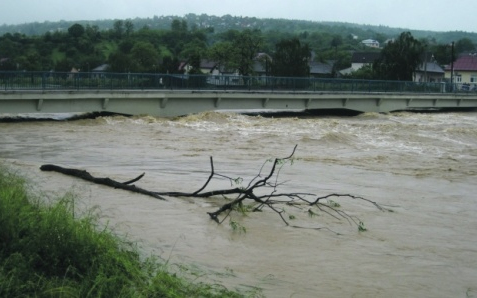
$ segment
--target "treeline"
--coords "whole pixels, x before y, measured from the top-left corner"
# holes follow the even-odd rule
[[[342,30],[328,32],[323,30],[311,31],[286,28],[265,31],[251,28],[260,26],[248,19],[236,25],[242,28],[217,31],[209,23],[196,20],[191,24],[185,19],[172,19],[167,29],[153,29],[149,26],[143,26],[138,29],[136,23],[131,20],[115,20],[110,29],[101,29],[96,25],[75,23],[66,29],[32,36],[19,33],[6,33],[0,37],[0,71],[70,71],[74,68],[83,71],[89,71],[103,64],[109,64],[108,71],[119,72],[172,73],[181,73],[185,71],[180,65],[187,60],[191,74],[199,71],[201,60],[208,59],[217,62],[223,72],[237,70],[242,75],[254,75],[254,63],[259,62],[266,73],[271,75],[292,76],[303,76],[309,74],[309,61],[327,62],[332,61],[333,67],[332,77],[338,70],[350,67],[352,52],[357,51],[372,51],[361,43],[362,39],[358,38],[342,25]],[[434,39],[423,38],[417,39],[409,33],[414,48],[431,53],[435,60],[441,65],[448,64],[451,59],[451,50],[448,43],[439,43]],[[455,54],[475,50],[475,44],[470,38],[462,38],[455,42]],[[369,32],[371,36],[366,36],[382,41],[399,38],[400,34],[390,35]],[[290,24],[302,24],[298,21]]]
[[[458,31],[441,32],[425,30],[412,30],[408,28],[395,28],[381,25],[379,26],[360,24],[337,22],[327,22],[296,20],[262,18],[235,16],[228,15],[218,16],[203,14],[198,15],[191,13],[182,17],[172,16],[158,16],[156,15],[151,18],[140,18],[128,19],[138,28],[146,27],[150,29],[164,30],[169,29],[171,23],[174,19],[185,20],[191,27],[204,28],[213,27],[216,33],[227,31],[231,29],[242,30],[245,28],[260,28],[263,32],[274,31],[278,30],[284,32],[295,34],[317,32],[323,32],[331,34],[338,34],[344,36],[353,34],[362,39],[372,38],[382,42],[386,39],[386,36],[396,36],[405,31],[410,31],[417,39],[425,38],[438,43],[449,43],[464,38],[470,39],[473,43],[477,43],[477,33]],[[83,25],[97,26],[101,31],[112,29],[117,20],[111,19],[105,19],[103,20],[85,20],[49,22],[36,22],[14,25],[0,24],[0,35],[8,33],[17,33],[24,34],[28,36],[42,35],[48,32],[65,31],[75,23]]]

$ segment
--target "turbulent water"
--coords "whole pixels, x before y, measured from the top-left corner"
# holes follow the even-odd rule
[[[0,123],[0,160],[30,177],[38,190],[48,194],[72,191],[79,195],[76,208],[84,210],[98,206],[102,221],[117,232],[139,243],[140,249],[166,259],[173,268],[186,271],[200,281],[215,282],[270,297],[477,297],[477,113],[415,113],[365,114],[354,117],[303,117],[273,118],[221,113],[205,113],[176,119],[162,119],[150,117],[104,117],[91,120]],[[286,212],[297,219],[288,219],[291,224],[322,230],[289,228],[274,211],[230,216],[247,232],[234,231],[227,220],[221,226],[210,220],[207,212],[214,211],[224,202],[222,198],[206,199],[172,198],[165,202],[141,195],[96,185],[56,173],[39,171],[39,166],[48,163],[87,170],[95,176],[125,181],[145,172],[145,177],[135,184],[148,190],[194,192],[204,184],[210,173],[209,156],[213,157],[215,171],[226,176],[244,178],[244,184],[257,175],[266,159],[289,156],[297,144],[294,163],[283,167],[280,172],[280,192],[307,192],[322,195],[333,193],[350,194],[374,201],[394,212],[382,212],[369,202],[343,197],[332,198],[341,205],[339,209],[362,221],[368,231],[361,232],[346,220],[320,213],[314,217],[307,216],[307,210],[284,206]],[[211,188],[229,188],[231,183],[222,179],[211,184]],[[266,163],[263,172],[267,173],[270,163]]]

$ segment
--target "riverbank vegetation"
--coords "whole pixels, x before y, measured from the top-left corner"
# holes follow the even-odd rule
[[[74,211],[74,198],[68,194],[51,204],[42,203],[43,200],[29,193],[27,181],[0,164],[0,297],[243,297],[240,293],[230,291],[221,286],[201,283],[192,283],[174,274],[168,273],[166,266],[154,258],[143,259],[134,244],[123,240],[113,234],[106,228],[100,228],[96,222],[93,212],[76,218]]]

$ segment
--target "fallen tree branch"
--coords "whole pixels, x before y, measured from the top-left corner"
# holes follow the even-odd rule
[[[135,186],[136,185],[128,185],[137,181],[143,177],[144,173],[137,177],[124,183],[118,182],[109,178],[97,178],[92,176],[91,174],[84,170],[80,170],[71,168],[65,168],[51,164],[41,165],[40,169],[43,171],[52,171],[75,177],[98,184],[109,186],[114,188],[121,189],[150,196],[159,199],[164,200],[166,199],[154,192],[149,191]]]
[[[133,179],[122,183],[108,178],[96,178],[86,171],[82,170],[65,168],[49,164],[39,167],[43,171],[55,171],[63,174],[77,177],[95,183],[139,193],[163,200],[167,197],[187,197],[204,198],[222,196],[228,201],[213,212],[207,212],[210,218],[220,224],[235,210],[244,213],[262,211],[265,207],[276,213],[286,225],[296,228],[305,228],[297,225],[290,225],[289,221],[294,219],[294,215],[284,216],[288,214],[282,206],[291,206],[297,208],[306,213],[311,217],[321,212],[339,220],[343,219],[347,220],[349,224],[356,225],[360,231],[366,230],[361,220],[355,216],[351,216],[346,212],[339,209],[339,204],[332,202],[330,197],[346,197],[364,201],[372,204],[380,211],[391,211],[381,207],[378,203],[365,198],[349,194],[341,194],[335,193],[321,196],[311,193],[301,193],[297,192],[287,193],[278,193],[278,187],[284,183],[279,181],[279,175],[284,165],[292,162],[297,146],[295,146],[291,154],[283,158],[275,158],[267,175],[262,174],[268,161],[263,164],[256,176],[251,179],[245,187],[236,187],[224,189],[205,191],[211,181],[216,177],[228,179],[232,185],[241,183],[244,179],[238,178],[233,178],[215,172],[213,158],[210,156],[210,174],[204,185],[194,192],[161,192],[149,191],[130,184],[139,180],[143,177],[144,173]],[[265,195],[256,195],[256,190],[263,188],[270,189],[269,193]],[[309,229],[323,229],[323,227],[313,227]],[[246,199],[250,203],[244,208]],[[227,197],[233,195],[233,200]]]

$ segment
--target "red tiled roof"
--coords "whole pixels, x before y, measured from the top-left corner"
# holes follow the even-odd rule
[[[459,57],[453,64],[454,71],[477,71],[477,55],[473,54],[475,55],[467,55]],[[446,71],[450,71],[451,69],[451,65],[447,65],[449,66],[446,66]]]

